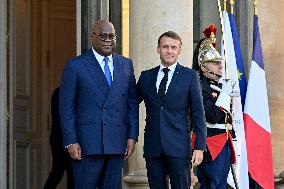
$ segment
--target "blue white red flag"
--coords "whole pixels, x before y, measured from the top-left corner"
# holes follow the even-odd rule
[[[268,189],[274,189],[274,182],[273,163],[272,154],[271,131],[269,111],[266,81],[263,59],[261,43],[259,30],[258,23],[258,18],[256,14],[254,17],[253,46],[253,52],[248,83],[245,103],[244,112],[244,118],[245,132],[247,145],[248,167],[250,173],[252,178],[263,188]]]

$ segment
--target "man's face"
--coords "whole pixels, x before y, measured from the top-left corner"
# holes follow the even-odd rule
[[[222,66],[221,61],[213,61],[211,62],[206,62],[204,63],[205,67],[206,67],[211,71],[216,74],[221,75],[222,75]]]
[[[112,54],[115,48],[116,43],[116,39],[115,30],[112,24],[108,22],[102,22],[97,24],[93,27],[92,36],[91,34],[92,45],[93,47],[99,54],[103,56],[107,56]]]
[[[168,67],[177,62],[178,56],[180,54],[181,50],[181,42],[178,40],[165,36],[161,38],[159,47],[157,49],[157,53],[160,54],[160,58],[162,63],[165,67]]]

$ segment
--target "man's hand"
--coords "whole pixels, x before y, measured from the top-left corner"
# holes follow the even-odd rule
[[[194,150],[192,157],[192,165],[195,166],[199,165],[202,161],[203,159],[203,151],[201,150]]]
[[[76,144],[73,144],[68,147],[68,151],[72,159],[76,160],[80,160],[82,159],[81,156],[81,148],[79,144],[78,143],[74,143]]]
[[[133,153],[135,149],[135,145],[136,141],[132,139],[128,139],[127,144],[127,148],[125,154],[125,158],[123,159],[127,160]]]

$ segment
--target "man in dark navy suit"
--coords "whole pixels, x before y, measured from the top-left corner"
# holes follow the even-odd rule
[[[116,42],[116,36],[114,27],[112,23],[106,20],[99,20],[93,25],[91,38],[92,40],[92,47],[85,53],[67,62],[64,68],[62,78],[60,96],[60,113],[62,126],[63,142],[73,160],[72,162],[76,189],[94,189],[97,187],[100,189],[119,189],[121,184],[121,174],[123,159],[128,159],[133,153],[138,136],[138,109],[136,85],[134,74],[132,61],[120,55],[113,53]]]
[[[137,84],[139,100],[144,101],[146,108],[146,123],[144,137],[144,157],[146,161],[147,173],[149,184],[151,189],[164,189],[168,188],[168,176],[170,179],[171,189],[188,189],[191,181],[190,172],[191,166],[190,162],[191,158],[191,147],[190,132],[193,128],[197,136],[195,142],[194,151],[192,157],[192,163],[194,166],[200,164],[203,158],[203,150],[205,149],[206,133],[206,127],[200,87],[198,74],[194,71],[181,65],[177,61],[179,53],[180,55],[182,42],[180,36],[174,32],[170,31],[164,33],[159,37],[158,42],[157,52],[160,56],[161,64],[153,69],[147,70],[142,72]],[[194,128],[189,127],[192,120]]]

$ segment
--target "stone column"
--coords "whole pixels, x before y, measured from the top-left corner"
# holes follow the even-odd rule
[[[186,66],[191,66],[192,57],[193,35],[193,9],[192,11],[193,4],[192,0],[177,0],[173,1],[155,0],[137,0],[133,1],[130,1],[130,29],[129,27],[130,35],[130,58],[133,59],[135,72],[137,79],[140,75],[141,71],[147,69],[154,67],[160,64],[160,60],[158,55],[156,52],[158,38],[163,32],[171,30],[177,32],[182,38],[183,45],[182,46],[182,52],[180,56],[179,62]],[[143,152],[145,117],[144,103],[140,109],[140,132],[139,141],[136,147],[135,153],[129,161],[129,174],[123,179],[128,185],[130,189],[141,189],[148,188],[145,164],[143,157]]]

